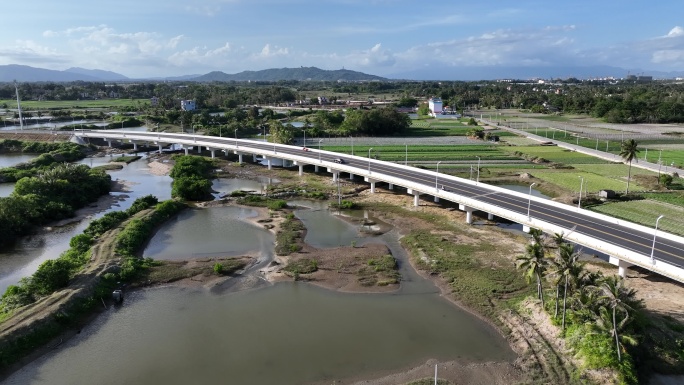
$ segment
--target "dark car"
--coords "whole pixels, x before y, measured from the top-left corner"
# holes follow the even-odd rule
[[[340,158],[335,158],[333,161],[336,163],[344,164],[345,163],[344,159]]]

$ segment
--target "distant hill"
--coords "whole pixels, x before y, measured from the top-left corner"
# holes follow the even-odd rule
[[[300,67],[298,68],[291,68],[269,69],[257,71],[245,71],[235,74],[229,74],[219,71],[215,71],[195,78],[190,80],[202,82],[241,81],[266,81],[295,80],[304,81],[308,80],[317,81],[336,81],[340,80],[347,81],[366,81],[377,80],[382,81],[387,79],[382,77],[349,70],[324,70],[314,67]]]
[[[22,65],[0,65],[0,82],[11,82],[15,80],[21,82],[60,82],[83,81],[95,82],[100,81],[125,80],[129,78],[113,72],[97,70],[90,70],[79,68],[73,68],[63,71],[38,68]]]
[[[78,67],[73,67],[63,71],[76,74],[84,75],[95,78],[108,81],[116,81],[129,80],[129,78],[121,74],[110,71],[101,70],[95,69],[91,70]]]

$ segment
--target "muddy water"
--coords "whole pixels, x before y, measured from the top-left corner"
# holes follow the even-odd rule
[[[398,370],[422,363],[431,357],[443,360],[463,358],[470,361],[511,360],[513,356],[504,339],[476,318],[458,309],[436,294],[395,295],[391,294],[362,295],[337,293],[302,283],[286,282],[265,288],[218,295],[178,288],[161,288],[132,293],[121,308],[111,309],[57,351],[34,362],[8,379],[7,384],[187,384],[191,383],[296,384],[325,380],[330,382],[355,376],[370,375],[379,371]]]
[[[194,209],[186,210],[177,217],[163,225],[150,241],[142,256],[156,259],[175,260],[182,260],[202,257],[235,256],[247,255],[256,252],[264,258],[272,258],[274,239],[272,233],[262,227],[247,220],[257,216],[257,211],[247,208],[228,206],[203,209]]]

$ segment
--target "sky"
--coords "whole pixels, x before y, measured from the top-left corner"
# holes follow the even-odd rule
[[[23,0],[3,3],[3,32],[0,36],[0,64],[18,64],[57,70],[75,67],[113,71],[132,78],[191,75],[219,71],[231,74],[243,71],[302,66],[334,70],[343,68],[391,78],[419,71],[456,71],[469,68],[606,66],[646,71],[684,71],[684,0],[580,0],[564,1],[510,0],[449,1],[369,0],[118,0]]]

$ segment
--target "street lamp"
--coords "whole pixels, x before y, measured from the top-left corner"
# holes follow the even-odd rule
[[[664,215],[660,215],[657,219],[656,221],[654,233],[652,248],[651,253],[651,261],[653,265],[655,264],[654,253],[655,244],[656,240],[656,237],[658,226],[659,221],[664,217]]]
[[[237,130],[238,130],[236,127],[235,132],[235,138],[236,148],[238,148],[237,134]]]
[[[371,171],[371,159],[370,154],[373,149],[371,146],[368,151],[368,172],[370,175]]]
[[[579,192],[579,196],[577,208],[580,209],[581,205],[582,192],[583,188],[583,184],[584,180],[583,176],[579,176],[580,180],[581,178],[581,183]]]
[[[351,155],[354,156],[354,149],[353,136],[350,136],[351,142]]]
[[[304,134],[303,141],[303,147],[306,147],[306,129],[303,129],[303,136]]]
[[[476,183],[479,183],[480,167],[480,163],[481,159],[480,156],[477,156],[478,160],[477,169],[477,176]]]
[[[319,159],[319,163],[321,163],[321,148],[320,150],[321,143],[323,139],[319,139],[318,144]]]
[[[440,160],[439,162],[437,162],[436,170],[435,181],[435,189],[438,190],[438,182],[439,166],[441,162]]]
[[[528,221],[532,218],[530,218],[531,200],[531,193],[532,187],[536,185],[536,183],[532,183],[529,187],[528,204],[528,208],[527,213]]]
[[[405,166],[407,166],[408,152],[408,146],[409,145],[405,144]]]

